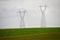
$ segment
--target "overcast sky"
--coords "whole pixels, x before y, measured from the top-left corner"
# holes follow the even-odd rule
[[[20,26],[19,27],[20,23],[20,17],[18,13],[18,11],[21,7],[22,8],[26,9],[27,13],[26,11],[24,22],[25,20],[25,26],[28,27],[42,27],[40,26],[41,22],[40,24],[41,20],[41,11],[39,6],[41,5],[45,5],[46,3],[47,7],[45,12],[46,22],[47,27],[59,27],[60,25],[60,0],[0,0],[0,28],[19,28]]]

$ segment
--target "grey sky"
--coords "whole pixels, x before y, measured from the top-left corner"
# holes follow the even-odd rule
[[[27,12],[25,16],[25,23],[26,27],[40,27],[41,13],[40,9],[39,8],[40,5],[45,5],[46,3],[47,7],[45,14],[46,16],[47,27],[57,27],[58,26],[59,28],[60,24],[60,0],[0,0],[0,28],[19,28],[20,27],[19,24],[20,24],[19,21],[20,23],[20,18],[18,17],[20,17],[18,13],[17,15],[18,9],[23,8],[24,8],[28,11]]]

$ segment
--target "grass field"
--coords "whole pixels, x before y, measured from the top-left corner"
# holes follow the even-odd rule
[[[0,40],[60,40],[60,28],[26,28],[24,29],[0,29]]]

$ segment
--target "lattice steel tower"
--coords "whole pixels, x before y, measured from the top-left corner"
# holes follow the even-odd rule
[[[42,14],[41,17],[41,27],[46,27],[46,22],[45,13],[47,6],[48,5],[40,5],[40,9]]]
[[[18,10],[19,16],[20,14],[20,20],[21,18],[20,23],[20,28],[25,28],[25,24],[24,19],[26,11],[26,9],[20,8],[22,9]]]

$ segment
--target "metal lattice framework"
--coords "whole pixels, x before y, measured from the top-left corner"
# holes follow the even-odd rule
[[[22,9],[18,10],[18,12],[20,16],[21,19],[20,24],[20,28],[25,28],[25,24],[24,19],[26,11],[26,9]]]
[[[46,27],[46,22],[45,13],[47,6],[48,5],[40,5],[40,9],[42,14],[41,19],[41,27]],[[44,8],[44,9],[41,8],[45,7]]]

